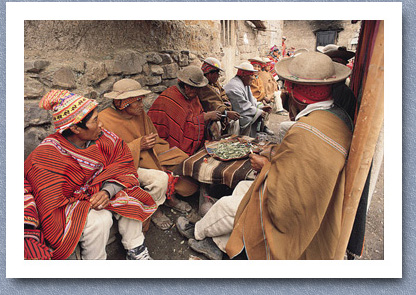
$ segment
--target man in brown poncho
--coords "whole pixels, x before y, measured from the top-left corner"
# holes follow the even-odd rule
[[[206,256],[212,247],[197,244],[205,242],[207,237],[213,237],[214,242],[233,259],[334,259],[340,235],[345,179],[345,164],[352,137],[352,123],[345,111],[334,105],[331,95],[331,84],[341,81],[351,73],[346,66],[332,62],[330,58],[321,53],[311,52],[281,61],[276,67],[277,74],[286,80],[285,85],[288,92],[284,104],[295,123],[288,131],[281,144],[273,148],[267,159],[263,156],[255,155],[250,156],[253,163],[262,168],[256,179],[247,189],[244,195],[235,194],[221,198],[195,226],[193,231],[189,223],[184,222],[181,231],[196,238],[188,241],[193,248],[205,251]],[[233,226],[225,221],[234,218]],[[221,228],[216,228],[219,223]],[[221,239],[216,239],[219,234]]]
[[[214,111],[220,112],[222,117],[220,121],[212,121],[211,125],[209,129],[212,139],[217,140],[221,139],[221,135],[230,134],[239,134],[239,122],[240,114],[232,110],[231,102],[229,100],[223,88],[218,81],[221,72],[225,71],[221,68],[221,64],[218,59],[211,57],[207,57],[203,62],[201,69],[209,82],[206,86],[199,89],[198,96],[205,112]]]
[[[142,98],[151,92],[142,88],[139,82],[131,79],[123,79],[113,84],[113,91],[104,95],[106,98],[113,99],[113,107],[108,108],[99,113],[99,119],[104,124],[105,128],[115,133],[126,142],[132,153],[135,166],[138,170],[139,180],[144,189],[148,190],[158,205],[164,204],[183,213],[189,212],[192,209],[189,204],[176,198],[174,192],[184,196],[192,195],[199,188],[196,184],[187,178],[176,178],[168,171],[172,171],[174,166],[179,164],[189,156],[177,147],[170,148],[168,143],[159,137],[155,127],[143,108]],[[165,230],[171,227],[172,223],[159,208],[152,217],[152,221],[161,229]]]

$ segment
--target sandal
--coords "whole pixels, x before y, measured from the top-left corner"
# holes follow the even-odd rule
[[[192,209],[192,207],[186,202],[179,200],[177,200],[177,204],[173,206],[169,204],[166,201],[164,205],[177,211],[184,214],[190,212]]]
[[[161,214],[163,215],[157,217],[153,215],[151,218],[151,220],[154,224],[157,227],[162,230],[167,230],[171,228],[173,224],[173,223],[165,214]]]
[[[182,216],[181,216],[177,219],[176,224],[176,226],[178,230],[179,233],[184,237],[188,239],[195,238],[194,234],[195,228],[195,226],[194,225],[190,223],[188,219]]]
[[[212,260],[222,260],[223,254],[222,252],[213,241],[212,238],[206,238],[202,240],[196,240],[192,238],[188,240],[188,244],[191,249],[199,253],[203,254],[207,257]]]

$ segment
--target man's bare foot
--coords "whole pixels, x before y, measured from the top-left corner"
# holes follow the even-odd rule
[[[165,205],[181,213],[187,213],[191,211],[192,209],[192,208],[187,202],[183,201],[180,200],[173,196],[172,197],[172,198],[165,201]]]

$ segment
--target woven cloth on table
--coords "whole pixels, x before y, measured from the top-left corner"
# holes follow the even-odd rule
[[[182,164],[178,165],[173,173],[182,176],[189,176],[202,183],[213,184],[224,184],[233,189],[241,180],[253,180],[255,177],[254,170],[252,170],[250,162],[248,158],[246,159],[231,161],[220,161],[215,159],[208,154],[205,149],[201,149],[197,153],[185,160]]]

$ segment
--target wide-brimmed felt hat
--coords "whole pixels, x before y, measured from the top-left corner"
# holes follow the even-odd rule
[[[282,79],[291,81],[300,84],[331,84],[345,80],[350,75],[351,71],[349,68],[339,63],[332,61],[330,57],[324,54],[317,52],[305,52],[294,57],[283,59],[274,66],[277,73]]]
[[[257,62],[263,64],[265,63],[263,59],[260,57],[256,56],[256,57],[248,59],[250,62]]]
[[[190,86],[197,87],[203,87],[207,85],[209,81],[208,80],[204,75],[203,71],[198,67],[193,65],[191,65],[184,68],[177,73],[177,76],[179,80],[186,84]]]
[[[252,72],[257,72],[257,70],[255,70],[252,64],[248,62],[244,62],[239,65],[234,67],[236,68],[243,71]]]
[[[111,99],[125,99],[133,97],[142,96],[151,93],[151,91],[149,90],[142,89],[142,88],[141,84],[137,81],[130,79],[126,78],[118,81],[113,85],[113,91],[108,93],[104,94],[104,97]]]
[[[205,63],[221,71],[225,71],[221,68],[221,64],[219,60],[213,57],[209,57],[202,61]]]

